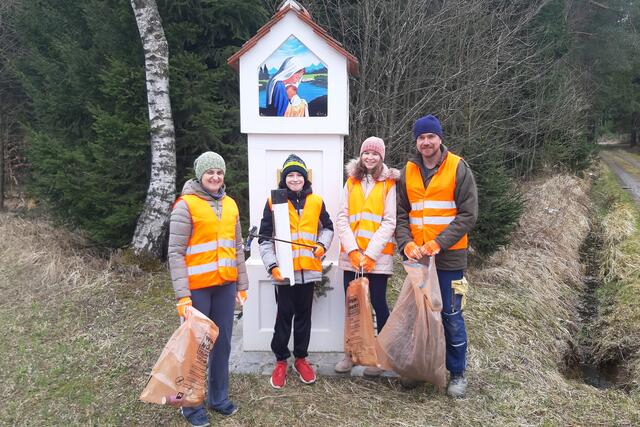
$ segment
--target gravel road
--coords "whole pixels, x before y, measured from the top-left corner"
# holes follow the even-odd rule
[[[624,146],[615,148],[611,147],[601,150],[600,156],[605,163],[618,177],[624,188],[628,191],[640,207],[640,153],[628,151]]]

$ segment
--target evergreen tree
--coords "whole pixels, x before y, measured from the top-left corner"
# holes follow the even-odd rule
[[[18,72],[33,107],[30,123],[30,159],[32,166],[31,192],[50,202],[59,216],[81,227],[97,242],[113,245],[121,245],[128,242],[144,197],[148,175],[147,171],[148,133],[144,102],[144,75],[140,56],[131,52],[141,52],[133,15],[126,0],[115,1],[111,6],[99,1],[77,2],[58,0],[45,3],[32,0],[25,0],[24,12],[19,18],[21,36],[28,51],[18,64]]]
[[[149,147],[143,54],[131,6],[127,0],[77,2],[69,0],[54,0],[47,2],[25,0],[24,10],[17,22],[22,42],[29,51],[20,60],[16,71],[30,99],[32,112],[29,124],[32,170],[31,191],[41,199],[48,200],[59,216],[83,229],[97,243],[120,247],[130,241],[149,183]],[[219,152],[229,164],[226,180],[230,184],[228,190],[236,199],[243,212],[247,212],[246,145],[240,137],[238,126],[238,94],[236,77],[226,64],[226,59],[267,19],[258,1],[222,0],[193,0],[167,1],[158,3],[170,48],[170,81],[178,160],[178,190],[191,173],[190,169],[196,156],[207,149]]]

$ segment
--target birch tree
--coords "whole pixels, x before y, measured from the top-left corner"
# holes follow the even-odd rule
[[[147,95],[150,131],[151,159],[150,182],[142,211],[138,219],[132,243],[135,254],[161,255],[163,239],[172,204],[175,198],[176,174],[175,136],[169,93],[169,75],[168,46],[155,0],[130,0],[134,12],[144,51]]]

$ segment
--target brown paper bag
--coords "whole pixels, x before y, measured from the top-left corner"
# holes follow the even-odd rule
[[[189,316],[181,326],[172,335],[152,370],[150,377],[141,395],[139,400],[150,403],[192,407],[200,405],[204,401],[207,363],[209,354],[218,336],[218,328],[213,321],[197,310],[191,307]]]
[[[445,340],[441,314],[442,304],[435,264],[432,257],[429,267],[416,263],[403,263],[408,274],[394,308],[376,341],[376,349],[381,367],[392,370],[405,378],[430,382],[438,387],[444,387],[446,382],[446,370],[445,361],[446,353]]]
[[[344,338],[344,347],[345,351],[351,358],[354,364],[365,366],[377,366],[377,359],[375,347],[375,340],[371,306],[369,294],[369,280],[365,277],[360,277],[350,282],[346,294]]]

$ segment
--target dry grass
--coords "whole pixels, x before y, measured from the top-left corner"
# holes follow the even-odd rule
[[[611,361],[621,362],[627,373],[628,385],[637,389],[640,384],[640,306],[637,299],[640,292],[640,211],[626,193],[620,188],[612,174],[602,168],[599,172],[599,178],[594,187],[594,199],[597,201],[603,226],[603,245],[600,262],[601,266],[600,275],[604,285],[598,294],[599,298],[598,316],[595,325],[595,359],[602,363]]]
[[[453,401],[427,385],[406,392],[395,380],[368,381],[364,379],[322,378],[313,386],[304,386],[292,379],[283,391],[272,390],[264,376],[233,375],[231,397],[243,407],[231,420],[212,415],[213,422],[228,425],[629,425],[640,424],[640,396],[615,390],[602,391],[561,376],[562,359],[575,330],[573,310],[581,282],[578,248],[588,232],[587,183],[565,175],[532,185],[527,194],[528,203],[515,244],[491,258],[484,269],[469,272],[473,288],[466,316],[470,335],[469,371],[470,387],[467,399]],[[4,376],[0,391],[5,397],[0,424],[83,425],[184,425],[174,410],[140,403],[137,399],[150,369],[176,323],[167,272],[146,273],[128,265],[121,255],[104,261],[84,253],[83,240],[43,222],[2,214],[0,218],[0,320],[5,328],[0,343],[0,369]]]

